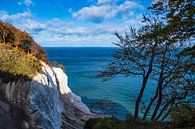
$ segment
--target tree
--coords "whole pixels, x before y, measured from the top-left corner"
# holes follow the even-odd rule
[[[173,111],[171,113],[171,117],[173,121],[177,127],[195,127],[195,107],[192,106],[188,104],[180,104],[178,105],[176,106],[178,107],[174,107]]]
[[[168,43],[170,43],[179,46],[183,48],[183,50],[176,50],[179,52],[175,55],[179,57],[179,62],[176,66],[175,64],[175,69],[170,77],[170,78],[174,78],[167,85],[163,90],[164,90],[168,87],[170,92],[172,90],[176,92],[176,94],[168,93],[175,97],[170,97],[171,99],[167,102],[169,103],[164,102],[166,106],[164,107],[168,107],[171,103],[172,107],[179,105],[176,103],[181,103],[179,104],[185,103],[186,99],[192,98],[190,92],[194,92],[194,85],[193,80],[195,79],[194,74],[194,70],[195,72],[194,65],[195,49],[195,44],[194,40],[195,34],[195,14],[194,16],[195,8],[195,2],[192,0],[177,0],[179,1],[171,0],[155,0],[150,8],[149,8],[153,14],[160,16],[165,26],[161,31],[161,35],[164,35],[168,37]],[[153,119],[154,119],[157,113],[158,109],[158,107],[156,107],[156,112],[153,113],[152,118]],[[159,119],[160,115],[162,115],[162,111],[160,113],[156,119]],[[158,94],[157,93],[153,99],[154,100],[155,98]],[[179,93],[181,95],[178,97]],[[146,111],[144,115],[148,114],[146,113]],[[158,100],[159,104],[161,103]],[[190,103],[192,102],[187,102]]]
[[[7,38],[10,33],[10,31],[5,29],[5,28],[4,24],[0,23],[0,37],[4,44],[7,42]]]
[[[194,42],[194,32],[195,28],[194,19],[194,15],[192,12],[194,11],[193,4],[192,0],[171,1],[173,0],[157,0],[151,7],[152,16],[148,17],[144,16],[145,25],[138,30],[130,29],[130,32],[125,34],[124,36],[117,33],[115,34],[119,40],[116,44],[119,48],[116,53],[112,62],[108,66],[106,70],[101,72],[100,76],[103,77],[110,78],[115,76],[121,74],[128,76],[134,75],[142,77],[142,85],[140,91],[138,95],[135,103],[134,116],[134,120],[138,119],[139,113],[140,104],[149,78],[153,78],[157,83],[155,92],[149,103],[148,102],[142,118],[146,119],[149,115],[151,120],[164,120],[169,115],[173,108],[179,104],[186,103],[190,103],[192,102],[187,100],[193,100],[193,93],[195,89],[195,85],[193,80],[195,80],[194,73],[194,44],[190,44]]]
[[[136,100],[134,113],[134,117],[135,121],[138,118],[139,110],[140,103],[149,78],[154,68],[153,67],[155,59],[159,53],[159,45],[161,42],[161,40],[156,40],[160,38],[158,34],[153,32],[158,32],[161,27],[162,26],[155,21],[137,30],[136,30],[132,28],[130,29],[130,33],[126,33],[125,36],[123,36],[117,33],[115,34],[119,40],[116,44],[116,45],[120,47],[117,51],[112,62],[108,65],[108,68],[104,71],[101,72],[100,76],[103,77],[109,78],[114,76],[118,74],[122,74],[126,76],[136,75],[142,77],[142,85],[139,93]]]
[[[189,37],[194,37],[195,31],[194,33],[195,27],[195,18],[194,14],[195,10],[195,4],[194,0],[155,0],[152,5],[149,9],[151,10],[153,14],[160,15],[160,16],[166,23],[166,29],[165,27],[164,32],[166,31],[168,35],[168,31],[169,33],[169,35],[174,36],[174,38],[181,42],[182,41],[186,41],[184,40],[191,38]]]
[[[154,106],[154,110],[151,117],[151,120],[160,120],[158,119],[164,120],[173,108],[176,105],[186,103],[192,103],[188,100],[191,100],[195,89],[194,84],[195,75],[194,77],[194,71],[192,71],[190,67],[186,67],[187,65],[188,64],[192,62],[192,58],[178,55],[178,54],[181,50],[181,48],[176,47],[170,51],[166,51],[170,53],[170,56],[167,58],[163,58],[166,60],[165,65],[160,67],[161,72],[159,75],[162,77],[160,86],[158,82],[158,85],[156,91],[156,93],[152,99],[149,105],[153,104],[155,99],[157,99],[156,105],[155,103]],[[147,112],[145,111],[143,119],[145,119]],[[169,48],[175,47],[173,46],[169,46]],[[151,109],[148,105],[147,109]],[[167,111],[169,112],[167,113],[163,113]],[[164,70],[163,74],[162,70]]]

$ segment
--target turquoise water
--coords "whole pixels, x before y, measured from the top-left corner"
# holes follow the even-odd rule
[[[116,48],[89,48],[91,47],[85,48],[71,48],[65,47],[67,48],[45,48],[48,54],[48,59],[51,61],[56,61],[61,64],[65,65],[65,72],[67,73],[69,80],[69,85],[73,92],[82,97],[82,100],[88,105],[97,101],[101,99],[108,99],[117,104],[117,118],[125,118],[127,114],[132,114],[134,107],[134,101],[137,94],[139,90],[141,83],[141,77],[130,77],[118,76],[106,82],[102,82],[102,79],[96,77],[99,71],[105,69],[107,64],[112,58],[112,56]],[[143,98],[147,102],[153,93],[154,88],[154,81],[149,81],[146,91]]]

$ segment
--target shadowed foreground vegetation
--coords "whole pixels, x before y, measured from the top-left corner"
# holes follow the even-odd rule
[[[192,123],[190,123],[194,125],[192,125],[186,126],[185,124],[181,125],[176,124],[172,122],[166,122],[148,121],[142,121],[142,120],[134,122],[133,119],[133,117],[130,117],[129,119],[125,121],[121,121],[116,119],[97,119],[99,118],[94,119],[90,119],[86,124],[84,129],[195,129],[195,125]]]
[[[170,117],[164,121],[160,121],[152,120],[154,121],[148,120],[143,120],[139,119],[135,121],[134,120],[133,116],[129,115],[127,116],[125,120],[120,120],[116,118],[117,114],[117,113],[115,110],[115,108],[111,108],[112,105],[109,104],[109,101],[105,100],[101,100],[96,103],[95,108],[96,110],[106,112],[111,114],[106,115],[111,118],[97,118],[88,120],[86,124],[84,129],[195,129],[195,107],[189,104],[183,104],[173,108],[175,109],[170,113]]]

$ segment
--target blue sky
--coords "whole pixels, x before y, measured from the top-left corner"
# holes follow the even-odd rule
[[[0,19],[4,21],[8,22],[21,29],[31,34],[36,42],[43,46],[52,47],[52,46],[59,47],[61,46],[66,47],[92,47],[96,46],[100,47],[105,47],[113,46],[112,43],[116,41],[116,37],[112,34],[117,31],[123,33],[128,30],[129,26],[137,27],[141,26],[142,13],[143,14],[147,13],[147,9],[151,4],[151,0],[0,0]]]

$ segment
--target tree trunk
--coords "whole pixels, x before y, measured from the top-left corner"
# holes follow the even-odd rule
[[[160,74],[159,80],[158,83],[158,97],[159,95],[158,101],[155,108],[151,118],[151,120],[154,120],[157,114],[159,109],[162,102],[162,90],[163,76],[163,69]]]
[[[145,120],[146,117],[152,105],[156,99],[158,95],[158,89],[157,87],[155,95],[151,100],[145,111],[142,119]]]
[[[156,42],[152,49],[152,53],[149,64],[147,73],[146,74],[143,78],[142,86],[138,96],[136,100],[134,112],[134,120],[135,122],[138,118],[139,110],[139,106],[144,92],[148,79],[153,69],[153,64],[155,55],[155,51],[157,44],[157,42]]]
[[[171,100],[166,103],[156,118],[157,121],[160,117],[161,117],[164,112],[165,110],[166,112],[166,110],[170,104],[174,101],[175,98],[172,98]]]
[[[134,120],[137,120],[139,112],[139,107],[143,94],[147,83],[148,77],[144,77],[141,89],[137,98],[136,101],[134,115]]]
[[[152,64],[148,71],[146,76],[144,76],[141,89],[137,98],[136,101],[134,115],[134,121],[138,119],[139,110],[139,106],[144,92],[146,86],[149,76],[152,71]]]
[[[152,115],[151,120],[154,120],[157,114],[159,109],[162,102],[162,90],[160,89],[162,89],[160,85],[160,87],[159,90],[160,88],[159,93],[159,98],[156,106]],[[160,92],[160,90],[161,90],[161,91]]]
[[[4,34],[3,36],[3,40],[4,44],[6,44],[6,40]]]
[[[151,120],[154,120],[156,116],[161,105],[163,97],[162,99],[162,95],[163,86],[164,76],[164,68],[165,66],[164,65],[165,61],[164,63],[165,59],[166,53],[167,52],[163,53],[163,58],[162,56],[163,59],[161,63],[161,69],[158,81],[158,86],[157,84],[158,92],[158,100],[156,106],[152,115]],[[166,49],[167,51],[167,48]]]
[[[168,116],[171,111],[170,109],[169,109],[166,114],[162,117],[161,121],[162,123],[167,116]]]

